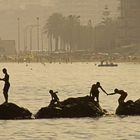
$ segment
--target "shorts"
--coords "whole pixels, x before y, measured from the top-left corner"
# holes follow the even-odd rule
[[[4,93],[8,93],[10,86],[10,84],[5,84],[3,90]]]

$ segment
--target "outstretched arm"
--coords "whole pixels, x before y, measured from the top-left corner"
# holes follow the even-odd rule
[[[109,95],[113,95],[117,93],[108,93],[110,94],[106,94]]]
[[[100,86],[101,90],[105,93],[107,94],[105,95],[108,95],[106,91]]]

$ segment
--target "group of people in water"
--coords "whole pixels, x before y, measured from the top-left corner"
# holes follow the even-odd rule
[[[127,92],[123,91],[125,90],[114,89],[114,92],[109,94],[103,89],[100,83],[101,82],[97,82],[97,83],[92,85],[90,92],[90,97],[92,97],[95,102],[95,98],[98,103],[99,101],[99,89],[100,89],[107,95],[121,94],[120,95],[120,96],[118,100],[119,105],[120,104],[124,103],[124,101],[127,96]],[[5,102],[3,103],[8,103],[8,92],[10,87],[9,76],[9,75],[6,68],[3,68],[2,70],[5,76],[3,77],[5,78],[0,78],[1,81],[4,81],[3,96],[4,94]],[[52,90],[49,91],[49,92],[51,96],[51,101],[50,103],[51,105],[56,103],[59,104],[60,104],[59,99],[56,93],[58,93],[57,91],[55,92]]]

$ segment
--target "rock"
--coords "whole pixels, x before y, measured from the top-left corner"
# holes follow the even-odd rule
[[[97,102],[93,101],[93,99],[91,97],[87,96],[86,97],[70,98],[67,99],[61,102],[60,101],[60,105],[50,105],[46,107],[41,108],[37,113],[35,116],[35,118],[39,119],[40,118],[66,118],[83,117],[94,117],[101,116],[106,113],[104,111]]]
[[[139,99],[134,102],[131,100],[130,100],[125,103],[119,105],[116,110],[116,114],[119,115],[140,115],[140,99]]]
[[[135,113],[136,115],[140,115],[140,99],[139,99],[135,101]]]
[[[24,108],[20,107],[13,103],[3,103],[5,104],[1,104],[0,107],[0,119],[8,120],[9,119],[31,119],[32,113],[28,110]]]

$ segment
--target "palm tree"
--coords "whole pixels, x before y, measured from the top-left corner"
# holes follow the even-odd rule
[[[51,15],[47,21],[47,22],[44,27],[44,32],[47,33],[48,36],[50,41],[50,44],[52,44],[52,39],[56,40],[55,41],[55,51],[58,51],[58,47],[60,46],[58,46],[60,35],[61,37],[61,31],[63,26],[62,26],[64,22],[64,18],[61,14],[57,13],[53,13],[55,14]],[[50,46],[51,48],[53,47],[51,46]]]
[[[67,17],[67,22],[66,20],[67,24],[67,35],[66,33],[67,40],[69,43],[70,47],[70,51],[74,50],[77,45],[77,40],[80,40],[78,39],[79,35],[80,23],[79,17],[80,19],[80,16],[71,15]]]

